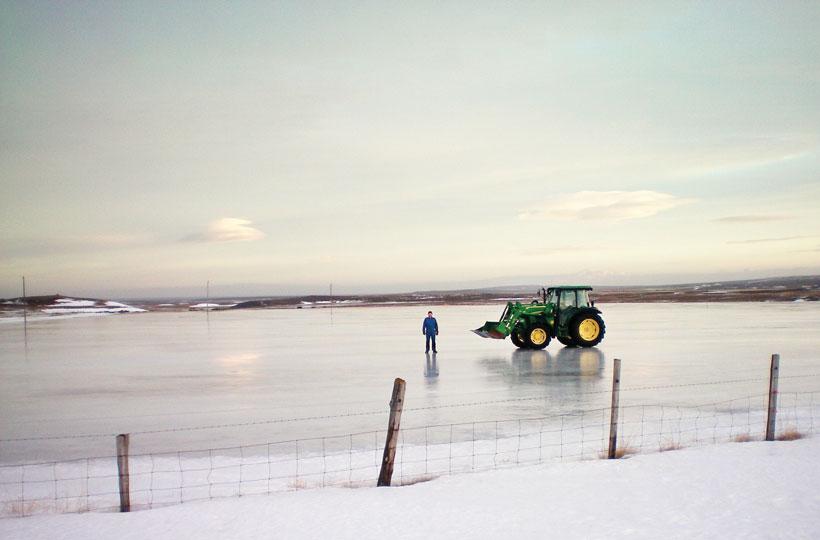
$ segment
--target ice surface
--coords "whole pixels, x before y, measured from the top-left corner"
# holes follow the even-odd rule
[[[798,303],[601,305],[608,332],[599,349],[567,349],[554,342],[545,351],[518,351],[506,340],[483,340],[468,331],[487,320],[497,319],[504,306],[433,306],[441,330],[438,356],[425,357],[421,324],[429,306],[353,307],[333,310],[269,310],[147,313],[137,317],[98,317],[45,320],[29,325],[26,334],[20,322],[0,325],[0,432],[3,440],[104,433],[104,437],[17,441],[0,443],[0,462],[61,459],[111,454],[114,433],[187,429],[133,436],[134,451],[175,451],[353,433],[385,428],[393,378],[402,376],[407,382],[404,427],[501,419],[541,417],[608,406],[612,358],[623,359],[621,405],[669,403],[684,406],[766,394],[770,353],[781,353],[781,393],[819,389],[820,303]],[[206,426],[260,422],[313,416],[310,420],[207,429],[186,430]],[[681,385],[721,380],[738,381],[728,385]]]

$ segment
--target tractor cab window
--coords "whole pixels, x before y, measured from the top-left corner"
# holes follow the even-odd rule
[[[555,305],[557,305],[558,301],[558,292],[555,290],[549,290],[546,302]]]
[[[586,307],[590,306],[590,302],[587,290],[577,290],[577,307]]]
[[[560,293],[559,308],[563,309],[576,306],[576,295],[574,290],[562,290]]]

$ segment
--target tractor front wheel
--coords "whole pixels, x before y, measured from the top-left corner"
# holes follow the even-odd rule
[[[577,344],[569,337],[564,337],[558,336],[557,338],[560,343],[567,347],[577,347]]]
[[[575,344],[582,347],[593,347],[602,341],[605,333],[605,327],[604,322],[598,314],[594,313],[586,313],[578,316],[573,320],[570,326],[570,335]]]
[[[524,348],[529,347],[522,333],[521,334],[518,330],[514,330],[510,335],[511,340],[514,345],[519,348]]]
[[[529,347],[537,350],[544,349],[549,344],[550,338],[548,330],[542,326],[532,326],[527,332],[526,336]]]

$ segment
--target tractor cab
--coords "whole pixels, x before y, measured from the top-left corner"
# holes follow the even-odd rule
[[[589,292],[593,288],[584,286],[563,286],[561,287],[553,287],[546,290],[546,298],[545,303],[553,306],[553,312],[559,327],[565,328],[568,322],[576,316],[581,311],[585,309],[595,307],[589,298]]]
[[[553,287],[546,289],[544,302],[556,305],[560,309],[575,307],[576,308],[593,307],[593,303],[589,300],[589,292],[593,289],[590,287]]]

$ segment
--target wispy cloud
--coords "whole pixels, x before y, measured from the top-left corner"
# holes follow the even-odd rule
[[[771,166],[802,158],[813,153],[817,145],[817,137],[813,134],[794,133],[769,136],[749,136],[715,140],[704,150],[685,156],[683,165],[675,174],[682,176],[730,173],[754,168]]]
[[[788,220],[793,218],[791,216],[777,215],[736,215],[734,216],[727,216],[711,220],[714,222],[728,224],[738,224],[757,223]]]
[[[808,238],[812,238],[812,236],[807,236],[794,236],[786,237],[766,238],[755,239],[737,240],[732,240],[727,242],[727,244],[749,244],[762,243],[783,242],[795,240]]]
[[[104,252],[137,248],[149,245],[153,242],[152,238],[146,235],[138,234],[96,234],[94,235],[59,236],[48,238],[20,238],[0,241],[0,251],[7,257],[33,257],[59,255],[68,253],[83,254],[95,252]]]
[[[266,236],[263,232],[252,226],[252,222],[246,219],[225,217],[218,219],[210,223],[204,232],[191,235],[183,239],[184,241],[203,242],[236,242],[262,240]]]
[[[562,245],[544,246],[535,251],[528,249],[518,250],[512,253],[516,257],[524,257],[533,258],[550,257],[557,254],[568,253],[598,252],[609,249],[609,246],[601,245],[589,245],[567,244]]]
[[[646,218],[695,200],[682,198],[669,194],[645,190],[639,191],[584,191],[559,195],[519,214],[521,220],[544,220],[548,219],[565,220],[624,220]]]

